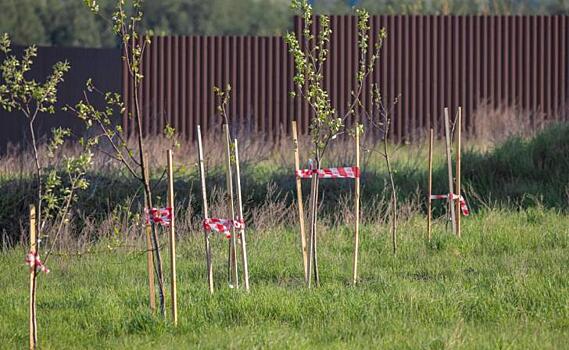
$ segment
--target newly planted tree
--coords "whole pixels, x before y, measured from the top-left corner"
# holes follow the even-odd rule
[[[150,170],[142,127],[142,107],[139,91],[143,80],[142,69],[142,59],[145,51],[151,42],[149,35],[139,35],[140,25],[143,18],[143,0],[133,0],[128,3],[124,0],[118,0],[111,20],[113,32],[120,40],[123,54],[122,58],[126,63],[128,76],[133,85],[133,100],[131,104],[134,107],[126,112],[124,103],[119,93],[100,91],[90,79],[87,83],[87,89],[84,93],[84,99],[74,106],[68,106],[80,119],[84,120],[87,127],[96,129],[91,140],[97,149],[122,165],[134,179],[140,182],[144,193],[144,203],[147,208],[152,208],[154,204],[150,179]],[[154,260],[155,272],[159,286],[158,290],[161,314],[165,316],[164,283],[162,261],[157,230],[152,225],[151,234],[152,249]],[[133,121],[135,140],[134,146],[128,142],[128,136],[117,121],[122,113],[128,113],[128,118]],[[99,14],[99,7],[95,0],[83,0],[93,13]],[[103,97],[105,108],[98,108],[92,99]],[[166,130],[170,133],[171,129]]]
[[[329,94],[324,85],[325,64],[328,58],[330,38],[332,32],[329,16],[320,16],[317,31],[313,33],[314,18],[311,5],[305,0],[292,0],[292,8],[298,11],[303,21],[303,28],[298,38],[293,32],[286,35],[285,40],[294,59],[295,68],[294,83],[296,88],[292,95],[302,98],[308,105],[312,114],[310,128],[313,160],[310,165],[314,169],[319,169],[324,159],[329,145],[334,140],[340,135],[349,132],[346,122],[351,119],[360,134],[363,128],[360,124],[360,117],[359,110],[362,105],[361,101],[364,91],[372,91],[369,77],[373,70],[378,60],[381,47],[386,34],[384,28],[375,35],[375,41],[370,46],[370,37],[371,29],[369,21],[369,14],[364,10],[357,10],[358,20],[358,31],[359,67],[355,81],[355,86],[353,90],[345,91],[349,102],[346,111],[339,111],[334,108]],[[312,176],[310,198],[309,258],[307,264],[307,284],[310,288],[313,271],[316,285],[319,284],[317,248],[317,212],[319,196],[319,178],[315,171]]]
[[[39,119],[56,113],[57,94],[58,88],[70,66],[67,62],[57,62],[43,83],[29,78],[34,59],[37,55],[37,49],[33,46],[26,49],[21,59],[11,53],[11,44],[8,34],[3,34],[0,39],[0,50],[4,56],[0,66],[1,79],[0,86],[0,106],[7,111],[17,111],[27,120],[28,136],[34,160],[36,191],[30,213],[30,252],[25,261],[30,267],[30,347],[34,349],[37,345],[36,298],[37,275],[39,271],[49,272],[45,265],[65,226],[69,221],[69,215],[73,204],[76,200],[78,191],[87,188],[88,184],[85,178],[86,172],[91,163],[90,142],[81,140],[86,150],[77,156],[60,155],[58,150],[72,133],[69,129],[59,128],[53,129],[46,148],[40,147],[37,124]],[[40,260],[40,243],[48,249],[44,260]],[[63,156],[62,165],[59,158]]]

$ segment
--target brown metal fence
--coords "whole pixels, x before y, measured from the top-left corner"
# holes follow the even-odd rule
[[[74,118],[71,113],[59,111],[59,108],[67,104],[73,105],[83,98],[83,91],[87,80],[91,78],[101,90],[121,92],[121,82],[120,77],[121,71],[120,50],[114,49],[63,48],[59,47],[38,47],[38,55],[27,77],[43,83],[52,70],[52,66],[57,62],[66,60],[70,63],[71,69],[64,77],[64,81],[59,85],[58,96],[58,112],[52,116],[42,116],[36,120],[36,124],[39,139],[43,140],[45,136],[51,133],[51,129],[60,126],[70,128],[76,133],[81,133],[84,129],[84,124],[78,118]],[[28,137],[28,126],[22,113],[17,111],[7,112],[0,108],[0,119],[2,123],[0,130],[0,153],[4,153],[9,145],[24,146]],[[25,47],[15,46],[11,54],[21,57]]]
[[[464,107],[464,128],[471,132],[476,126],[473,112],[482,104],[488,107],[512,106],[531,113],[527,118],[567,119],[569,73],[568,69],[569,25],[567,16],[373,16],[371,20],[374,33],[384,26],[388,34],[373,80],[379,83],[384,100],[388,104],[398,98],[394,107],[392,135],[397,140],[411,139],[433,126],[440,133],[443,107]],[[301,132],[306,133],[311,115],[307,106],[287,95],[292,89],[293,65],[282,37],[194,37],[157,37],[145,57],[144,68],[145,79],[141,92],[144,109],[144,131],[147,135],[158,134],[168,122],[188,138],[193,138],[195,126],[200,123],[206,130],[220,122],[215,112],[214,86],[233,85],[233,97],[229,112],[242,132],[258,132],[273,135],[288,133],[291,119],[298,120]],[[336,109],[343,112],[347,107],[357,68],[357,24],[354,16],[331,16],[333,32],[330,45],[330,57],[325,70],[325,83]],[[123,84],[125,96],[133,96],[127,80]],[[299,34],[302,23],[295,17],[295,31]],[[363,102],[369,108],[371,101],[366,97]]]

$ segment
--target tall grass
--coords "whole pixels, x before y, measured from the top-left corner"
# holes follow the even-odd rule
[[[518,208],[541,207],[567,210],[569,202],[569,182],[566,175],[569,171],[569,125],[557,124],[548,127],[531,137],[512,136],[505,141],[491,147],[486,142],[482,147],[478,139],[467,140],[463,157],[463,181],[465,193],[470,206],[475,210],[483,208]],[[123,174],[110,160],[99,154],[89,178],[91,186],[80,198],[67,234],[72,242],[83,245],[103,237],[124,237],[136,236],[140,230],[141,190],[138,184]],[[253,227],[264,228],[276,222],[267,222],[270,213],[278,211],[277,223],[290,227],[296,225],[294,204],[295,192],[292,151],[290,140],[284,139],[270,148],[260,137],[241,140],[242,181],[247,223]],[[26,234],[26,208],[33,195],[33,183],[28,153],[17,151],[4,156],[0,161],[0,226],[4,245],[14,244]],[[393,145],[392,153],[402,218],[424,210],[427,176],[427,147],[420,143],[411,145]],[[175,150],[175,187],[180,233],[189,233],[197,228],[201,211],[201,199],[196,161],[196,150],[193,144],[183,143],[181,147]],[[362,166],[362,219],[366,224],[383,223],[388,203],[386,196],[387,177],[382,159],[376,151],[376,145],[368,141],[364,146]],[[353,181],[324,181],[322,185],[323,193],[322,216],[325,226],[350,221],[351,217]],[[205,141],[208,184],[214,215],[225,215],[225,205],[221,197],[225,184],[223,166],[224,146],[212,138]],[[157,203],[162,206],[166,201],[166,188],[164,173],[166,149],[171,146],[171,141],[160,139],[150,140],[154,193],[158,195]],[[434,192],[448,192],[443,143],[435,145],[434,174]],[[336,143],[330,150],[328,165],[351,165],[353,161],[353,142],[348,139]],[[308,140],[303,140],[300,148],[305,150],[301,162],[306,164],[308,156]],[[442,214],[442,207],[436,207],[436,214]]]

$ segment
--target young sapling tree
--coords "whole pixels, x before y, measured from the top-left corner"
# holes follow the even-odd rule
[[[346,122],[350,117],[354,120],[360,134],[364,127],[359,124],[359,114],[357,110],[362,105],[361,100],[365,86],[370,86],[368,77],[374,70],[385,35],[385,29],[380,30],[372,47],[369,46],[371,28],[369,22],[369,14],[364,10],[357,10],[358,22],[358,36],[359,62],[357,75],[355,79],[355,89],[348,92],[348,106],[346,111],[337,111],[333,106],[329,94],[324,85],[324,73],[325,64],[328,58],[330,37],[332,32],[329,16],[319,16],[319,25],[317,34],[313,34],[312,29],[314,18],[311,5],[305,0],[292,0],[292,8],[298,11],[303,21],[302,31],[298,37],[293,33],[289,33],[284,37],[294,61],[295,73],[293,80],[296,88],[291,95],[300,97],[306,102],[313,115],[310,125],[313,161],[310,166],[315,169],[320,168],[330,143],[340,135],[347,132]],[[317,249],[317,213],[319,193],[319,180],[315,172],[312,176],[310,199],[310,207],[309,256],[307,264],[308,276],[306,285],[310,288],[312,271],[314,270],[315,285],[319,284]]]
[[[120,164],[142,185],[144,194],[144,205],[148,208],[152,208],[154,204],[150,179],[150,170],[142,127],[142,105],[139,92],[144,77],[142,73],[142,63],[144,52],[151,42],[149,34],[143,36],[139,34],[140,25],[143,18],[143,0],[131,0],[127,6],[127,0],[117,0],[114,12],[111,19],[113,33],[119,38],[123,54],[122,58],[126,63],[128,77],[133,83],[133,109],[128,111],[128,118],[134,121],[136,143],[132,147],[128,142],[128,136],[120,125],[116,123],[117,116],[126,112],[124,103],[120,94],[111,92],[104,92],[98,89],[93,82],[89,79],[84,95],[84,99],[74,106],[67,106],[76,116],[85,121],[87,128],[95,127],[97,131],[91,140],[95,148]],[[163,267],[157,230],[152,224],[151,235],[152,249],[155,262],[154,266],[159,288],[158,289],[161,314],[165,317],[165,309]],[[94,14],[99,14],[99,7],[96,0],[83,0]],[[105,107],[100,109],[90,100],[91,94],[103,98]],[[100,146],[100,140],[104,140],[111,152]],[[165,132],[171,133],[171,129]]]

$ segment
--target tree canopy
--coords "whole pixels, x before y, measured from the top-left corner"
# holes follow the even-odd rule
[[[148,0],[144,4],[145,17],[142,27],[158,34],[186,35],[281,35],[292,26],[290,0]],[[61,46],[106,47],[119,46],[115,38],[102,18],[91,16],[87,7],[79,0],[1,0],[0,5],[0,32],[8,32],[15,43],[23,45],[35,44]],[[565,0],[472,0],[361,0],[357,1],[345,0],[312,0],[316,13],[337,14],[353,13],[352,4],[365,8],[372,14],[552,14],[565,15],[569,14],[569,3]],[[109,18],[116,0],[99,0],[101,11]]]

